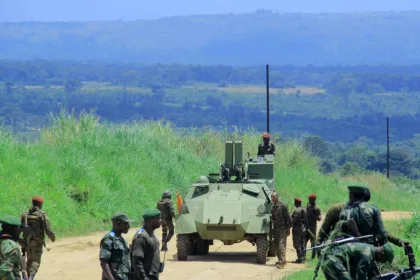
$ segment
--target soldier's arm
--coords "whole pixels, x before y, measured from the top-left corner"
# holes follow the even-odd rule
[[[16,267],[20,267],[20,252],[18,247],[17,246],[13,246],[8,243],[5,242],[2,246],[1,250],[3,258],[0,264],[0,279],[3,280],[16,280],[14,268]]]
[[[374,207],[374,213],[375,217],[374,218],[376,222],[375,229],[374,231],[377,238],[379,242],[379,245],[382,245],[386,243],[387,241],[387,236],[381,215],[380,210],[376,207]]]
[[[44,228],[45,232],[49,238],[52,242],[56,242],[54,241],[56,240],[55,235],[52,230],[51,223],[47,215],[45,214],[43,214],[43,218]]]
[[[286,227],[289,229],[292,227],[292,222],[288,207],[287,205],[283,205],[283,213],[285,220]]]
[[[146,246],[146,241],[143,235],[138,235],[136,239],[133,241],[132,262],[132,266],[137,279],[147,280],[148,278],[145,271],[143,262],[144,262]]]
[[[397,237],[393,235],[389,232],[385,230],[385,231],[387,235],[387,240],[391,243],[392,243],[397,246],[401,247],[404,246],[405,241],[404,240]]]
[[[100,264],[103,271],[107,279],[112,280],[116,280],[113,276],[111,269],[109,265],[109,261],[111,257],[111,251],[113,244],[113,242],[111,238],[106,238],[101,241],[100,256]]]
[[[167,202],[167,206],[170,214],[172,216],[170,217],[175,217],[175,211],[173,207],[173,203],[172,200],[170,200]]]
[[[271,144],[273,145],[272,150],[274,156],[276,153],[276,148],[275,144]]]
[[[315,208],[316,218],[318,221],[321,221],[322,217],[321,212],[321,210],[318,206]]]
[[[329,209],[326,214],[324,221],[321,226],[318,235],[318,243],[320,244],[325,241],[328,237],[331,231],[332,224],[334,219],[335,212],[334,209]]]
[[[359,252],[360,256],[360,259],[356,266],[356,275],[355,279],[368,279],[369,272],[372,270],[372,265],[374,264],[374,260],[370,248],[366,247],[366,248]]]

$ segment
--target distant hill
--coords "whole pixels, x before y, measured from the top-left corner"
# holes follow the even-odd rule
[[[0,23],[0,59],[75,59],[115,60],[135,61],[147,63],[180,63],[245,65],[280,64],[375,64],[380,63],[405,64],[420,63],[420,37],[417,36],[420,29],[420,11],[394,12],[324,14],[305,14],[275,13],[268,11],[260,11],[252,14],[236,15],[203,15],[179,17],[169,17],[156,20],[88,22],[62,22],[46,23],[40,22]]]

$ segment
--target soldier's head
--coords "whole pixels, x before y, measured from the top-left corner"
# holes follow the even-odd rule
[[[118,232],[121,233],[128,233],[128,231],[130,228],[130,223],[134,221],[133,220],[128,218],[129,217],[125,214],[120,212],[113,215],[112,218],[113,229]]]
[[[160,210],[156,209],[146,209],[143,215],[144,220],[144,224],[146,228],[149,228],[153,230],[160,227],[161,225],[161,214]]]
[[[266,145],[268,145],[270,141],[270,137],[271,137],[269,133],[265,133],[262,135],[263,141],[263,143]]]
[[[300,198],[296,198],[295,197],[294,202],[295,207],[300,207],[302,203],[302,200]]]
[[[20,231],[21,226],[21,222],[19,218],[14,216],[6,215],[0,219],[0,223],[2,224],[2,232],[10,235],[16,240],[18,239]]]
[[[42,209],[42,206],[44,202],[44,199],[42,197],[38,196],[33,196],[32,199],[32,204],[33,206],[37,206],[38,208]]]
[[[171,192],[168,190],[167,190],[163,192],[162,195],[162,199],[165,198],[169,198],[170,200],[171,196]]]
[[[277,192],[273,192],[271,195],[271,200],[272,198],[273,203],[277,203],[279,200],[278,193]]]
[[[367,202],[370,200],[371,196],[369,188],[365,188],[365,192],[364,201]]]
[[[365,200],[366,188],[365,186],[353,184],[348,186],[349,196],[349,200],[350,204],[351,204],[357,201],[363,201]]]
[[[394,253],[392,247],[393,246],[388,243],[384,244],[386,245],[380,247],[376,247],[375,252],[376,260],[379,262],[385,263],[386,262],[392,263],[392,262],[394,258]]]
[[[316,198],[317,198],[316,194],[310,194],[308,197],[309,203],[311,204],[315,204]]]

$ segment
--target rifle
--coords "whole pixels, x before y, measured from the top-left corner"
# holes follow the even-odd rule
[[[367,235],[363,236],[355,237],[343,238],[339,238],[333,241],[328,243],[324,243],[320,245],[308,248],[305,248],[304,251],[305,252],[309,250],[316,249],[320,249],[324,248],[328,246],[334,245],[338,245],[342,244],[361,239],[369,238],[373,236],[374,235]],[[321,256],[318,261],[317,265],[314,272],[314,276],[313,280],[314,280],[317,278],[319,269],[323,260],[323,258],[324,254],[321,254]]]
[[[409,244],[404,247],[405,255],[409,256],[408,257],[409,263],[409,267],[398,270],[394,272],[383,274],[378,277],[378,280],[399,280],[412,279],[416,279],[416,276],[418,272],[420,275],[420,267],[415,267],[415,257],[413,251],[413,250],[410,244]]]

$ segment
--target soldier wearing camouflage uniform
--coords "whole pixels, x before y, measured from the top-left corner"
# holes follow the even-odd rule
[[[358,229],[358,233],[363,236],[373,234],[374,237],[364,241],[368,243],[376,246],[385,244],[387,241],[387,235],[385,231],[384,226],[379,209],[365,202],[365,197],[367,188],[363,186],[352,185],[348,186],[349,194],[349,203],[344,210],[341,211],[339,220],[354,220],[356,224]]]
[[[0,219],[0,223],[2,224],[2,230],[0,233],[0,279],[9,280],[21,280],[21,272],[23,279],[27,279],[25,271],[21,271],[21,256],[20,250],[17,241],[19,234],[21,223],[18,217],[9,216],[5,216]]]
[[[28,275],[30,280],[33,280],[40,266],[43,252],[43,247],[45,244],[45,233],[53,243],[56,240],[55,235],[52,230],[50,221],[48,217],[44,211],[42,211],[42,207],[44,202],[43,198],[35,195],[32,199],[32,208],[22,214],[21,218],[21,222],[24,228],[25,249],[27,254],[27,260],[26,267]],[[29,233],[25,229],[25,228],[29,228]]]
[[[316,242],[317,222],[322,220],[321,212],[320,208],[316,205],[316,194],[310,194],[308,197],[309,201],[306,208],[306,223],[307,229],[306,227],[305,242],[305,247],[306,247],[309,240],[310,240],[311,247],[315,246]],[[315,251],[313,251],[312,254],[312,260],[315,256]]]
[[[290,234],[290,230],[292,225],[291,217],[288,209],[288,205],[284,203],[279,200],[277,192],[273,192],[271,196],[273,204],[272,211],[271,211],[273,226],[273,247],[274,247],[279,261],[276,264],[277,268],[283,268],[286,264],[286,254],[287,238]]]
[[[328,239],[331,232],[335,227],[339,220],[340,213],[349,203],[336,203],[328,210],[322,225],[318,233],[317,245],[321,244]],[[388,241],[399,247],[405,246],[408,242],[393,235],[389,232],[385,230],[387,237]],[[364,201],[367,202],[370,200],[370,192],[368,188],[366,188],[365,191]],[[376,207],[373,204],[372,207]]]
[[[129,280],[131,273],[131,267],[130,250],[126,241],[122,236],[122,233],[127,233],[130,227],[130,222],[134,222],[123,213],[117,213],[112,216],[112,222],[113,226],[111,231],[104,235],[100,242],[100,250],[99,257],[102,270],[102,280]]]
[[[331,245],[322,250],[322,255],[321,268],[326,279],[327,280],[336,280],[369,279],[376,278],[379,273],[378,267],[376,261],[385,263],[386,262],[391,263],[394,257],[394,254],[391,245],[387,244],[381,247],[374,247],[373,245],[356,242],[354,243],[347,243],[340,245]]]
[[[306,216],[305,209],[301,207],[302,200],[296,197],[294,203],[296,207],[292,214],[292,232],[293,246],[297,253],[297,260],[292,263],[302,263],[305,261],[304,244],[304,236],[305,230]]]
[[[171,194],[169,190],[165,190],[162,195],[162,199],[157,202],[157,209],[160,210],[161,214],[162,224],[162,246],[161,250],[163,251],[167,251],[167,243],[170,241],[174,234],[174,227],[172,219],[175,217],[175,212],[173,207],[173,203],[171,199]],[[169,235],[168,232],[168,228],[169,230]]]
[[[133,276],[133,280],[159,280],[160,267],[161,263],[160,261],[159,240],[154,234],[155,229],[159,228],[161,224],[161,212],[157,209],[147,209],[143,215],[144,221],[144,226],[140,229],[137,232],[134,236],[132,242],[132,258]]]
[[[270,134],[266,133],[265,133],[262,135],[263,139],[263,143],[259,144],[258,149],[257,156],[265,156],[263,155],[270,154],[275,155],[276,151],[276,147],[275,146],[270,140]]]

